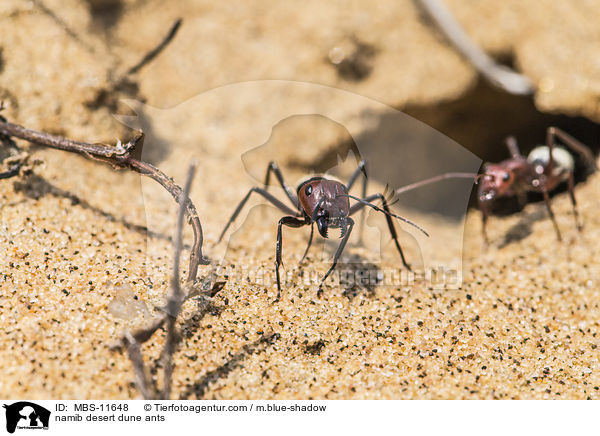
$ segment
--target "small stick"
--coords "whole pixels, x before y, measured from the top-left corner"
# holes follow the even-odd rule
[[[180,264],[179,260],[182,249],[183,220],[185,212],[185,199],[188,197],[195,171],[195,165],[193,162],[189,168],[185,185],[179,203],[179,209],[174,240],[174,253],[173,270],[171,281],[170,292],[167,299],[166,309],[167,321],[167,335],[163,353],[164,363],[162,399],[169,399],[171,392],[173,365],[172,357],[175,351],[178,338],[175,324],[184,300],[184,296],[181,289],[179,275]]]
[[[202,255],[203,234],[201,224],[195,206],[189,198],[182,197],[183,190],[173,180],[151,164],[137,159],[132,156],[132,152],[138,147],[142,147],[144,136],[141,132],[132,140],[125,144],[119,144],[115,147],[103,144],[93,144],[74,140],[26,128],[22,126],[8,122],[0,117],[0,135],[19,138],[43,146],[84,155],[110,164],[115,168],[126,168],[153,179],[161,185],[175,200],[178,204],[183,201],[186,207],[186,214],[194,234],[194,242],[190,253],[189,268],[187,282],[194,282],[197,276],[198,266],[210,264],[208,260]]]
[[[165,47],[171,42],[177,33],[180,27],[182,22],[182,18],[178,18],[175,22],[170,29],[168,33],[162,41],[152,50],[145,55],[142,60],[132,67],[127,71],[126,75],[131,75],[136,73],[144,67],[160,54]]]
[[[136,378],[136,384],[140,392],[146,401],[153,399],[154,395],[149,387],[148,380],[141,352],[141,344],[135,339],[131,333],[126,332],[125,336],[125,340],[128,344],[127,348],[129,359],[131,360]]]
[[[442,0],[416,0],[434,21],[446,37],[463,56],[493,85],[509,93],[517,95],[530,95],[534,93],[535,89],[530,79],[506,66],[497,63],[478,46],[470,38],[443,2]]]
[[[49,17],[72,38],[76,41],[81,44],[91,53],[95,53],[94,47],[81,39],[79,35],[63,20],[59,17],[49,8],[40,0],[32,0],[32,3],[36,6],[45,14]]]
[[[154,320],[147,327],[141,328],[131,333],[131,337],[141,344],[149,340],[158,329],[162,328],[168,316],[166,312],[162,312],[160,315],[156,316]],[[210,290],[203,292],[193,288],[189,289],[182,300],[182,304],[191,298],[199,295],[203,295],[207,297],[214,297],[219,291],[223,289],[225,282],[218,281],[220,282],[215,282]],[[120,350],[121,348],[129,343],[129,342],[126,336],[118,342],[111,345],[110,349],[114,351]]]

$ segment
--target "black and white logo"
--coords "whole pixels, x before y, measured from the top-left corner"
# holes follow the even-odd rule
[[[3,405],[6,413],[6,428],[9,433],[14,433],[16,429],[48,429],[51,412],[43,407],[31,402],[22,401],[7,405]]]

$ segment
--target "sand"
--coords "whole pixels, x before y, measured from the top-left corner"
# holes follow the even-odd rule
[[[186,303],[180,326],[184,335],[175,359],[173,398],[258,399],[598,398],[600,384],[597,352],[599,327],[597,245],[600,229],[598,176],[576,186],[585,231],[577,233],[566,194],[556,195],[553,203],[565,241],[558,243],[541,204],[531,204],[518,214],[489,220],[490,248],[482,250],[479,211],[469,210],[464,228],[464,281],[460,289],[432,289],[420,281],[410,288],[326,286],[320,299],[314,286],[292,281],[284,290],[282,300],[274,303],[275,289],[247,278],[241,269],[273,272],[276,212],[255,210],[236,224],[226,259],[233,272],[213,301],[193,300]],[[85,1],[43,2],[74,31],[75,37],[32,4],[14,1],[2,5],[0,96],[8,102],[4,114],[10,121],[92,142],[125,139],[127,129],[112,116],[115,108],[90,104],[111,79],[129,68],[165,33],[175,17],[185,16],[184,27],[167,51],[135,77],[141,89],[136,96],[118,92],[117,97],[143,97],[151,107],[167,108],[212,88],[239,81],[274,78],[308,81],[338,87],[399,108],[409,103],[427,104],[455,99],[475,84],[475,73],[420,21],[410,2],[388,2],[367,14],[359,2],[349,10],[338,5],[322,6],[307,4],[300,11],[287,4],[254,3],[232,10],[223,5],[124,1],[119,17],[105,33]],[[162,304],[170,275],[175,205],[150,182],[84,158],[50,150],[30,148],[43,163],[30,175],[0,182],[1,231],[0,286],[0,360],[3,369],[0,396],[15,398],[138,398],[130,363],[125,355],[109,350],[125,330],[146,324]],[[582,114],[597,120],[596,67],[586,52],[593,44],[577,45],[576,60],[564,54],[574,41],[593,40],[596,15],[552,3],[545,7],[536,2],[480,2],[467,8],[467,2],[448,1],[469,32],[492,53],[514,53],[517,65],[536,81],[546,80],[535,98],[540,110]],[[190,154],[202,157],[192,191],[206,234],[206,254],[217,260],[225,245],[212,246],[236,203],[254,183],[271,156],[252,161],[250,174],[243,168],[241,155],[268,140],[260,124],[276,111],[248,93],[231,102],[217,99],[197,113],[197,119],[179,126],[170,119],[162,125],[153,120],[152,130],[170,141],[176,134],[196,147],[153,157],[164,171],[179,178]],[[288,122],[281,128],[277,158],[292,184],[344,139],[345,130],[311,117]],[[349,80],[328,61],[331,49],[356,40],[375,48],[363,61],[372,66],[366,77]],[[308,229],[286,232],[284,261],[287,271],[305,271],[295,266],[305,247]],[[340,107],[341,96],[322,103],[350,127],[359,129],[355,108]],[[161,373],[157,361],[164,339],[163,331],[142,348],[155,378]],[[305,274],[323,275],[327,267],[316,248],[309,256]],[[380,270],[400,266],[393,246],[386,244]],[[401,234],[410,260],[418,257],[409,236]],[[348,255],[367,257],[360,247],[350,246]],[[427,223],[436,219],[413,212],[411,218]],[[311,152],[301,154],[297,145],[312,142]],[[432,242],[445,250],[444,238]],[[556,39],[557,20],[563,30]],[[201,268],[201,278],[211,269]]]

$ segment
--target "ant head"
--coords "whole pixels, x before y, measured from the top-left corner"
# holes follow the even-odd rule
[[[485,171],[479,183],[478,195],[480,201],[492,201],[495,197],[504,195],[509,191],[515,179],[513,171],[501,165],[495,164],[490,164],[485,167]]]
[[[347,219],[349,212],[349,201],[346,188],[342,183],[335,180],[331,180],[320,177],[314,177],[298,184],[297,192],[299,201],[305,215],[311,221],[316,223],[319,232],[324,238],[328,237],[328,227],[341,228],[341,237],[343,237],[348,227]]]

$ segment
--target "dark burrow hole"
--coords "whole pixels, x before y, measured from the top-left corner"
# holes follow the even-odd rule
[[[547,127],[555,126],[565,131],[589,147],[597,156],[600,151],[600,125],[580,116],[575,117],[540,112],[535,106],[533,96],[516,96],[498,90],[488,85],[483,79],[474,88],[460,99],[432,106],[415,106],[407,107],[404,112],[438,130],[481,158],[485,162],[499,162],[510,157],[504,142],[505,138],[512,135],[517,139],[522,154],[526,155],[536,146],[545,144]],[[502,215],[509,214],[522,209],[515,197],[497,199],[494,206],[494,213]],[[572,153],[576,162],[575,178],[577,183],[584,181],[590,174],[589,169],[576,153]],[[528,193],[528,202],[544,201],[541,194]],[[565,182],[552,192],[553,195],[567,190]],[[476,206],[476,189],[473,189],[470,201],[470,206]]]
[[[431,129],[415,125],[414,120],[403,119],[391,110],[378,115],[376,127],[361,134],[357,139],[344,141],[315,160],[314,170],[323,172],[335,166],[338,158],[345,159],[350,152],[368,159],[371,170],[369,176],[381,183],[398,187],[448,171],[477,171],[477,168],[461,168],[461,158],[471,159],[465,149],[477,156],[484,162],[499,162],[510,157],[504,139],[512,134],[517,140],[521,151],[525,156],[536,146],[545,144],[547,128],[553,126],[562,129],[592,149],[596,156],[600,151],[600,125],[585,118],[543,113],[536,108],[532,96],[514,96],[495,89],[482,80],[471,90],[457,100],[431,105],[412,105],[404,108],[403,112],[424,123],[464,147],[462,152],[454,150],[447,153],[431,154],[420,146],[419,141],[431,135]],[[446,181],[435,188],[436,192],[426,199],[421,198],[423,193],[413,191],[402,194],[402,202],[424,212],[435,212],[450,217],[459,218],[464,215],[465,196],[457,196],[456,189],[470,189],[470,183],[460,185],[460,181]],[[501,214],[510,214],[520,209],[517,199],[504,197],[496,202],[493,212]],[[576,163],[576,183],[584,181],[590,173],[579,156],[573,153]],[[544,200],[540,194],[530,194],[528,200],[532,202]],[[476,206],[476,189],[472,189],[469,206]],[[566,191],[566,182],[554,190],[552,195]],[[401,147],[407,144],[411,145],[404,152]],[[415,158],[402,153],[420,155]]]

